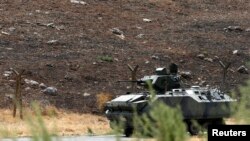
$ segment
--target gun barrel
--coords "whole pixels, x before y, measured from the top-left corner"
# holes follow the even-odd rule
[[[116,82],[135,82],[133,83],[141,82],[137,80],[120,80]]]

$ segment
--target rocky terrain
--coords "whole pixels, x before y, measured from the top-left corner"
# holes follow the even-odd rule
[[[204,85],[219,86],[222,81],[222,69],[220,61],[225,65],[231,64],[228,69],[226,81],[229,89],[234,89],[249,77],[249,70],[250,40],[250,0],[237,1],[233,0],[109,0],[86,0],[82,1],[72,0],[0,0],[0,7],[0,84],[0,107],[5,108],[11,107],[11,98],[15,88],[15,75],[11,70],[20,71],[25,68],[22,90],[23,98],[26,107],[32,101],[39,101],[43,104],[47,104],[76,112],[97,112],[96,95],[103,92],[117,95],[122,94],[129,90],[130,83],[116,83],[117,80],[125,80],[130,79],[130,71],[127,64],[134,66],[139,65],[137,78],[154,73],[155,67],[167,67],[171,63],[177,64],[184,83],[188,85]]]

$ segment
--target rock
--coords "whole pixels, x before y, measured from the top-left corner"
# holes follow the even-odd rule
[[[233,55],[239,55],[239,51],[238,50],[234,50],[233,53]]]
[[[91,94],[86,92],[82,95],[85,97],[87,97],[91,95]]]
[[[121,39],[124,40],[125,38],[126,37],[122,34],[123,35],[115,35],[117,36]]]
[[[120,60],[118,58],[114,58],[114,61],[118,62]]]
[[[10,32],[13,32],[17,29],[15,27],[11,27],[8,29]]]
[[[185,60],[179,60],[180,63],[185,63]]]
[[[49,23],[45,24],[42,24],[48,27],[55,27],[54,23]]]
[[[47,88],[47,87],[44,83],[40,83],[39,86],[42,90],[43,89]]]
[[[138,34],[136,37],[136,38],[141,39],[144,37],[144,34]]]
[[[250,28],[248,28],[244,31],[249,32],[250,32]]]
[[[6,35],[10,35],[10,33],[3,31],[1,31],[1,34]]]
[[[111,31],[111,32],[117,36],[121,39],[124,40],[125,38],[123,31],[119,30],[121,29],[116,28],[112,28]]]
[[[27,87],[23,90],[28,91],[32,89],[29,87]]]
[[[201,54],[197,55],[197,58],[202,59],[206,58],[205,57],[205,55],[204,54]]]
[[[214,56],[214,60],[213,58],[214,61],[219,61],[219,57],[218,56]]]
[[[143,29],[142,27],[138,26],[135,27],[140,30]]]
[[[211,58],[204,58],[204,60],[209,62],[213,62],[213,59]]]
[[[9,74],[4,73],[3,76],[5,77],[9,77],[11,75]]]
[[[119,35],[123,35],[124,34],[123,31],[119,30],[121,29],[116,28],[112,28],[111,30],[113,34]]]
[[[64,77],[65,80],[69,81],[73,81],[75,78],[75,76],[73,74],[67,73]]]
[[[180,72],[181,77],[183,77],[185,79],[192,79],[192,75],[190,71],[184,71]]]
[[[164,55],[163,58],[167,59],[171,59],[171,57],[167,55]]]
[[[7,50],[13,50],[13,48],[7,47],[9,48],[4,48]]]
[[[146,22],[152,22],[152,20],[151,19],[143,18],[143,21]]]
[[[149,64],[151,62],[149,61],[145,61],[145,64]]]
[[[58,40],[50,40],[46,43],[49,44],[54,44],[58,42]]]
[[[244,30],[239,26],[228,26],[228,27],[223,29],[227,32],[233,32],[231,31],[238,32],[242,32]]]
[[[58,26],[54,27],[58,30],[65,30],[65,26],[63,25]]]
[[[86,5],[87,3],[81,0],[70,0],[71,3],[78,4]]]
[[[8,99],[14,99],[14,94],[5,94],[5,97]]]
[[[14,73],[11,71],[4,71],[3,76],[5,77],[9,77]]]
[[[54,87],[47,87],[46,89],[42,90],[43,93],[48,95],[55,96],[57,95],[57,89]]]
[[[155,55],[154,55],[150,57],[153,59],[156,60],[160,59],[159,58],[159,57]]]
[[[27,84],[35,87],[39,85],[40,84],[36,81],[27,79],[24,79],[25,83]]]
[[[240,73],[245,74],[249,74],[248,69],[243,65],[241,66],[236,70]]]

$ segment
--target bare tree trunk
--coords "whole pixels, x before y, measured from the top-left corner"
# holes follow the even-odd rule
[[[231,62],[227,63],[226,62],[226,66],[222,61],[219,61],[219,63],[223,69],[223,73],[222,71],[223,75],[222,82],[221,86],[222,85],[221,87],[223,87],[222,90],[225,91],[228,89],[228,85],[226,79],[228,70],[231,65]]]
[[[137,65],[133,68],[128,64],[128,67],[131,72],[131,80],[132,78],[131,87],[131,91],[134,92],[135,90],[135,86],[136,86],[134,82],[134,81],[138,80],[136,78],[138,68],[140,67]]]
[[[21,73],[19,73],[15,70],[12,71],[16,74],[16,86],[14,99],[13,106],[14,107],[13,112],[13,117],[17,116],[16,115],[16,109],[19,108],[20,114],[20,118],[23,119],[23,116],[22,103],[21,87],[22,74],[24,73],[24,70],[21,71]]]

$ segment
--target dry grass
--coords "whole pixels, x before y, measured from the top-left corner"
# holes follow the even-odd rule
[[[111,100],[112,98],[113,100],[113,96],[111,94],[107,93],[101,93],[96,95],[98,109],[101,111],[105,110],[104,109],[105,103]]]
[[[54,107],[49,106],[42,110],[42,113],[44,121],[50,133],[55,133],[58,135],[64,136],[71,135],[85,135],[89,134],[89,131],[93,131],[93,133],[98,135],[103,134],[111,133],[112,130],[111,130],[109,126],[109,122],[105,117],[89,114],[79,114],[66,111],[59,110]],[[4,137],[17,136],[19,137],[24,136],[31,136],[30,127],[26,120],[22,120],[18,118],[13,118],[12,115],[12,111],[9,109],[0,109],[0,137]],[[193,136],[188,139],[188,141],[205,141],[207,140],[206,136]],[[35,113],[31,110],[26,108],[25,111],[25,119],[29,116],[31,116],[31,120],[35,118]],[[238,121],[234,121],[236,120],[229,118],[231,119],[226,119],[226,124],[234,124]],[[52,110],[52,114],[57,113],[53,116],[51,116],[51,112]]]
[[[207,137],[194,136],[192,137],[191,137],[187,140],[190,141],[207,141]]]
[[[110,132],[111,131],[108,120],[105,118],[100,116],[88,114],[81,114],[73,113],[65,111],[56,110],[57,115],[53,116],[51,116],[47,115],[48,111],[43,117],[45,124],[50,132],[52,133],[56,133],[58,135],[81,135],[88,134],[88,131],[92,130],[94,134],[105,134]],[[0,109],[1,116],[0,117],[0,136],[4,137],[13,136],[31,136],[30,127],[27,121],[29,115],[30,117],[31,115],[31,119],[35,119],[35,116],[33,112],[29,109],[25,109],[26,113],[24,118],[26,119],[22,120],[18,119],[20,118],[13,118],[12,115],[12,111],[8,109]]]

